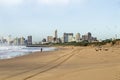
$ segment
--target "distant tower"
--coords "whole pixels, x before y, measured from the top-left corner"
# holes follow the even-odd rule
[[[54,38],[53,39],[54,43],[57,43],[58,41],[58,39],[57,30],[55,30]]]
[[[56,29],[55,31],[55,38],[57,39],[58,38],[57,31]]]
[[[30,45],[32,45],[32,36],[28,36],[27,44]]]

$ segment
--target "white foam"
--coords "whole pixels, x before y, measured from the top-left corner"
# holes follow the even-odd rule
[[[31,52],[35,52],[40,51],[41,47],[33,47],[19,46],[0,46],[0,59],[7,59],[12,58],[18,56],[27,55],[25,54],[30,54]],[[43,51],[52,51],[56,49],[57,48],[52,47],[48,48],[50,47],[43,47]]]

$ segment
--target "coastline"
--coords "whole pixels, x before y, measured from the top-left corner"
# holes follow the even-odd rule
[[[120,49],[117,47],[106,47],[110,50],[106,51],[102,50],[101,51],[97,51],[96,52],[95,47],[76,47],[71,46],[67,47],[58,47],[59,49],[54,51],[46,52],[36,52],[31,54],[18,57],[6,60],[0,60],[0,80],[81,80],[119,80],[119,79],[120,73],[119,75],[120,69],[120,55],[119,53]]]
[[[0,60],[5,59],[10,59],[16,57],[27,55],[31,54],[32,53],[41,51],[42,48],[42,52],[43,52],[47,51],[45,52],[49,51],[53,51],[57,49],[58,48],[52,47],[32,47],[18,46],[2,46],[4,47],[0,48]]]

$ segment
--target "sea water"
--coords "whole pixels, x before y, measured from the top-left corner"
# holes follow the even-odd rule
[[[33,53],[33,52],[37,52],[41,50],[41,48],[44,50],[42,51],[53,51],[57,48],[51,47],[32,47],[20,46],[0,46],[0,59],[8,59],[13,58],[19,56],[21,56]]]

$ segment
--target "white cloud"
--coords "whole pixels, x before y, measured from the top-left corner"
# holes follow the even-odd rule
[[[0,0],[0,5],[6,5],[4,6],[13,5],[18,5],[22,3],[24,1],[22,0]]]

